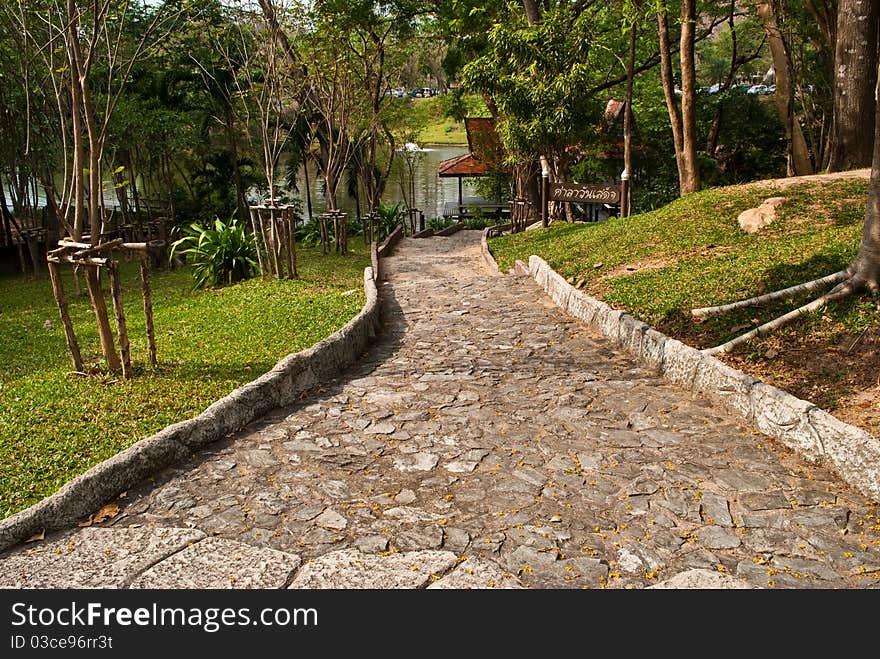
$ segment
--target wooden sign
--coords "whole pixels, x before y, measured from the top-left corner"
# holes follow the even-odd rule
[[[551,183],[549,187],[549,200],[559,202],[602,203],[616,205],[620,203],[621,195],[620,185],[599,184],[558,183]]]

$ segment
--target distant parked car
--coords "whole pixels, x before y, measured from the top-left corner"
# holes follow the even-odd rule
[[[407,93],[406,89],[402,87],[391,89],[391,93],[393,97],[398,98],[405,97]]]
[[[766,95],[775,93],[776,87],[773,85],[756,84],[749,88],[747,91],[748,94],[757,95]]]

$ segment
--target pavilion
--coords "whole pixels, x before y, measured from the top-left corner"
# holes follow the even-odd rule
[[[491,211],[497,211],[499,204],[482,200],[469,200],[466,205],[462,190],[462,182],[464,178],[488,176],[500,170],[501,143],[495,128],[495,119],[489,118],[466,117],[464,121],[468,140],[468,152],[464,154],[442,161],[438,166],[438,176],[442,178],[458,178],[458,202],[454,212],[444,211],[444,215],[458,217],[468,214],[466,206],[476,205]]]

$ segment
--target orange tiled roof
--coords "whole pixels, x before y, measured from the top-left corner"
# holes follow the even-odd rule
[[[468,142],[469,152],[443,161],[438,166],[438,176],[443,177],[457,177],[486,176],[497,168],[497,162],[502,151],[499,137],[495,129],[495,121],[491,118],[477,118],[469,117],[465,119]]]
[[[478,160],[470,153],[466,153],[443,161],[438,166],[438,175],[441,177],[456,177],[483,176],[488,174],[488,168],[486,163]]]

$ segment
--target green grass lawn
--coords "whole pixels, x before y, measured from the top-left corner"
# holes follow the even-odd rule
[[[464,122],[457,122],[445,116],[442,107],[445,98],[439,96],[424,99],[416,98],[411,100],[411,110],[414,124],[419,127],[416,139],[420,145],[467,145],[468,142]],[[466,99],[469,116],[489,116],[488,111],[480,98],[473,96]]]
[[[104,373],[85,377],[73,374],[59,317],[48,279],[0,278],[0,488],[0,517],[8,516],[40,500],[86,469],[170,424],[200,414],[208,405],[272,368],[284,355],[303,350],[336,331],[358,313],[364,304],[363,271],[369,264],[369,251],[359,238],[352,238],[349,256],[321,255],[320,250],[298,247],[299,280],[274,281],[255,279],[221,289],[192,291],[193,279],[188,268],[155,272],[153,278],[154,321],[159,365],[153,369],[147,366],[146,342],[138,273],[135,263],[123,264],[123,289],[135,375],[129,382]],[[65,288],[84,361],[96,368],[102,363],[93,314],[86,295],[77,296],[70,270],[65,271]]]
[[[557,223],[546,229],[492,239],[489,247],[503,272],[512,267],[516,258],[527,262],[531,254],[541,255],[555,270],[575,283],[583,279],[583,290],[616,308],[622,308],[656,328],[700,348],[720,344],[743,332],[742,325],[764,322],[792,308],[791,301],[729,314],[697,324],[690,319],[691,308],[715,305],[781,289],[840,270],[854,259],[860,240],[868,183],[863,180],[841,180],[830,182],[796,184],[781,191],[765,186],[734,186],[695,193],[654,211],[599,223]],[[738,214],[772,196],[784,196],[788,200],[777,210],[778,220],[757,234],[747,234],[736,224]],[[869,302],[853,299],[830,307],[829,312],[857,328],[879,323],[880,317]]]
[[[439,97],[421,99],[417,98],[411,100],[411,110],[414,116],[414,121],[419,127],[416,139],[420,145],[462,145],[467,144],[467,136],[463,122],[456,122],[444,116],[439,103]]]

